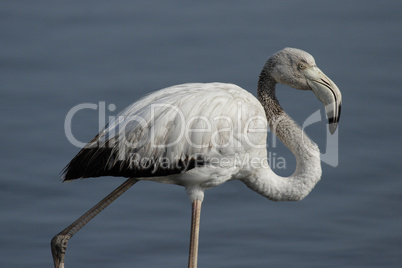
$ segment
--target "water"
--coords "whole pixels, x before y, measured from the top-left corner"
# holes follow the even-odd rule
[[[59,179],[61,169],[80,150],[69,143],[64,132],[65,115],[77,104],[103,102],[117,106],[115,111],[106,110],[108,116],[112,116],[145,94],[164,87],[185,82],[229,82],[237,84],[254,93],[259,72],[266,59],[274,52],[286,46],[298,47],[313,54],[320,68],[337,83],[343,94],[343,107],[339,133],[339,166],[335,168],[323,163],[323,179],[304,201],[292,203],[277,203],[266,200],[248,189],[240,182],[232,182],[207,191],[202,213],[199,267],[398,267],[402,261],[401,166],[401,89],[402,22],[400,1],[253,1],[245,5],[243,1],[205,1],[201,3],[154,1],[67,1],[3,1],[1,7],[0,79],[1,127],[0,233],[0,267],[52,267],[49,242],[52,237],[123,181],[117,178],[91,179],[62,184]],[[143,182],[136,185],[77,234],[69,243],[66,260],[67,267],[186,267],[190,216],[190,206],[186,194],[180,187]],[[300,123],[322,106],[311,94],[280,87],[277,94],[286,111]],[[88,141],[98,132],[97,111],[88,109],[77,114],[73,121],[73,132],[78,141]],[[325,149],[325,124],[321,121],[308,128],[307,133]],[[295,160],[281,144],[272,150],[287,161],[287,169],[275,171],[281,174],[292,174]]]

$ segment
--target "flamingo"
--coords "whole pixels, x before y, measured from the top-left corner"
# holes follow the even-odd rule
[[[64,169],[64,182],[82,178],[108,176],[128,177],[125,182],[77,220],[54,237],[51,242],[51,247],[55,268],[64,268],[64,261],[68,240],[79,230],[102,210],[138,181],[152,181],[179,185],[184,187],[192,203],[191,229],[188,267],[197,268],[200,213],[205,190],[231,180],[239,180],[252,190],[271,200],[280,201],[297,201],[307,196],[320,179],[322,174],[319,148],[285,112],[278,102],[275,92],[276,83],[280,83],[296,89],[311,90],[324,105],[331,135],[336,131],[341,111],[341,94],[337,86],[316,65],[314,58],[307,52],[293,48],[284,48],[271,56],[267,61],[259,77],[258,86],[258,99],[245,90],[233,84],[219,83],[192,83],[173,86],[155,92],[132,104],[107,124],[105,128],[74,157]],[[296,157],[297,164],[294,173],[288,177],[277,176],[270,167],[267,158],[267,126]]]

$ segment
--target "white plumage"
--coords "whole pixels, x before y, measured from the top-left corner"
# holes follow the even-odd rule
[[[114,140],[115,144],[113,148],[118,156],[114,159],[109,159],[109,165],[114,165],[120,160],[128,161],[134,165],[149,165],[148,159],[154,165],[153,169],[166,168],[175,169],[179,159],[183,161],[187,159],[202,159],[202,164],[187,172],[183,171],[179,174],[162,177],[147,177],[143,179],[183,185],[187,187],[198,184],[203,188],[213,187],[230,179],[236,178],[246,157],[253,158],[266,155],[267,122],[264,110],[261,104],[252,94],[233,84],[215,83],[192,83],[174,86],[163,89],[151,94],[129,106],[114,118],[100,134],[98,139],[86,147],[103,146],[99,141],[104,142]],[[190,196],[192,200],[198,198]]]

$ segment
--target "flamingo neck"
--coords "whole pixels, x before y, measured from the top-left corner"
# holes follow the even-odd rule
[[[288,116],[280,105],[275,94],[275,89],[276,83],[270,75],[263,71],[258,84],[258,98],[264,107],[267,119],[271,130],[291,152],[295,155],[297,164],[295,172],[289,177],[282,177],[277,175],[269,168],[261,168],[255,171],[252,176],[244,180],[248,187],[266,197],[272,200],[283,201],[299,200],[304,198],[314,187],[321,177],[321,171],[320,154],[318,146],[308,138],[304,131]],[[269,166],[266,163],[265,167]]]

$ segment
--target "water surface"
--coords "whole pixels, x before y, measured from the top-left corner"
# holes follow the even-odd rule
[[[121,183],[124,179],[114,178],[91,179],[61,184],[60,171],[79,150],[67,140],[64,130],[64,120],[69,110],[76,105],[84,103],[115,105],[116,111],[106,110],[107,116],[112,116],[145,94],[167,86],[188,82],[229,82],[237,84],[255,94],[258,75],[265,61],[272,53],[286,46],[301,48],[313,54],[320,68],[337,83],[343,94],[343,108],[339,131],[339,164],[336,168],[323,163],[323,179],[304,201],[292,203],[274,203],[257,195],[240,182],[231,182],[207,191],[202,213],[199,258],[199,267],[398,267],[402,261],[401,166],[401,92],[402,20],[400,13],[402,5],[399,1],[253,1],[246,4],[242,1],[205,1],[201,3],[154,1],[70,1],[61,3],[52,1],[3,1],[0,11],[1,40],[0,45],[1,158],[0,203],[1,210],[0,267],[52,267],[49,243],[53,236]],[[190,205],[184,190],[179,187],[141,181],[70,240],[65,267],[185,267],[187,262],[190,215]],[[300,124],[322,106],[311,93],[279,87],[278,96],[283,107]],[[78,141],[89,141],[99,130],[98,111],[89,109],[76,114],[73,121],[73,132]],[[287,161],[286,169],[274,170],[283,175],[291,175],[295,166],[294,159],[283,145],[278,144],[272,151]],[[323,121],[308,127],[307,132],[325,150],[326,126]]]

